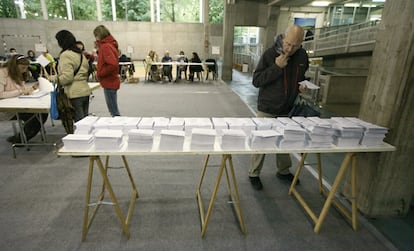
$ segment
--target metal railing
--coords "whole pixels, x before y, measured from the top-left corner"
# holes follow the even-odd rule
[[[308,40],[302,43],[303,48],[307,50],[310,56],[317,56],[330,50],[333,54],[344,53],[348,53],[354,51],[369,50],[373,50],[380,21],[372,21],[356,24],[344,26],[340,26],[336,29],[321,28],[316,30],[314,36],[307,38],[311,40]],[[361,47],[358,50],[357,47]]]

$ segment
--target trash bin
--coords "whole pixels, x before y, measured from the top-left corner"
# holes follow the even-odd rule
[[[248,72],[248,64],[247,63],[243,63],[242,68],[242,72]]]

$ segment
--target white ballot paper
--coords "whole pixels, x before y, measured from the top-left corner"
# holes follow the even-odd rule
[[[45,78],[41,77],[38,78],[39,86],[39,90],[42,91],[50,92],[54,90],[54,86],[53,85],[50,81]]]
[[[318,89],[320,89],[320,87],[307,80],[305,80],[300,82],[297,84],[304,85],[309,89],[313,90]]]
[[[38,56],[37,61],[42,67],[46,67],[50,62],[46,57],[41,54],[41,55]]]

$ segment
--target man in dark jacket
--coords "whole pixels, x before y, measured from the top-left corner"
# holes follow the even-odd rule
[[[306,52],[301,46],[304,36],[304,30],[299,26],[295,25],[287,29],[286,34],[281,34],[277,36],[274,46],[266,50],[262,56],[253,75],[253,85],[259,89],[258,100],[258,108],[257,117],[275,117],[286,116],[292,108],[299,91],[304,92],[306,87],[297,84],[305,79],[305,73],[308,68],[308,57]],[[255,190],[261,190],[263,186],[259,177],[263,165],[265,154],[257,154],[252,157],[251,167],[249,171],[249,178]],[[291,163],[290,154],[277,154],[276,159],[278,170],[276,176],[284,180],[293,181],[293,176],[289,170]]]

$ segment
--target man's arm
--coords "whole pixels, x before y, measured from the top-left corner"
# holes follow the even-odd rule
[[[276,83],[278,79],[282,76],[283,72],[283,69],[278,66],[275,62],[275,55],[278,55],[269,53],[272,51],[266,51],[262,56],[259,62],[253,75],[253,85],[256,87],[263,87],[267,85],[274,84]]]

